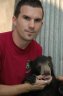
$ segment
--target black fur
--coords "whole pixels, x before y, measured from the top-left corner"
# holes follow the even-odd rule
[[[42,73],[42,75],[44,75],[45,78],[42,79],[48,79],[46,78],[47,77],[47,75],[51,75],[53,79],[52,79],[52,82],[43,89],[41,90],[38,90],[38,91],[32,91],[28,93],[25,93],[25,94],[21,94],[21,96],[61,96],[60,92],[59,92],[60,81],[56,79],[55,74],[54,75],[53,64],[52,64],[52,58],[50,56],[41,56],[39,57],[33,61],[30,61],[29,63],[31,70],[30,74],[26,77],[25,82],[28,82],[28,83],[34,84],[36,79],[36,76],[41,74],[41,70],[43,70],[41,69],[41,66],[43,66],[43,65],[48,65],[49,68],[51,69],[49,71],[51,71],[51,74],[49,74],[49,72],[46,71],[46,72],[44,71],[44,73]],[[47,73],[48,73],[48,74]],[[62,87],[61,88],[62,88]]]

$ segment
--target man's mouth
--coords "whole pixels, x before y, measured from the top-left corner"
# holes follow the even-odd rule
[[[25,32],[31,33],[35,33],[35,31],[33,30],[25,30]]]

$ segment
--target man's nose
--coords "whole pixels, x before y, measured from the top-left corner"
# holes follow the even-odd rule
[[[33,28],[34,30],[35,24],[34,20],[30,20],[29,22],[29,26],[32,30]]]

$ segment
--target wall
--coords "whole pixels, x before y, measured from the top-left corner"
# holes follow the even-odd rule
[[[12,29],[12,19],[14,8],[14,4],[15,0],[0,0],[0,32],[8,31]]]

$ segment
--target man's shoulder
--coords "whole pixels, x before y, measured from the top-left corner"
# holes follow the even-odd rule
[[[5,45],[6,42],[9,42],[9,40],[11,36],[12,32],[11,34],[12,31],[8,31],[10,32],[6,32],[0,33],[0,46]]]
[[[2,39],[2,41],[7,39],[12,33],[12,31],[10,31],[6,32],[0,33],[0,42]]]
[[[8,35],[10,35],[12,31],[7,31],[9,32],[2,32],[0,33],[0,37]]]

